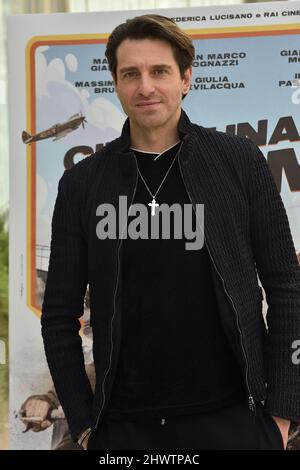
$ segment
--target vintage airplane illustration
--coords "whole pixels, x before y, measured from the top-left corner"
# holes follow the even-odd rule
[[[69,118],[66,122],[62,123],[58,123],[43,131],[32,135],[25,131],[22,132],[22,139],[25,144],[30,144],[37,141],[49,138],[54,137],[54,141],[58,140],[64,137],[71,132],[75,131],[81,124],[85,129],[84,122],[87,122],[85,116],[77,113]]]

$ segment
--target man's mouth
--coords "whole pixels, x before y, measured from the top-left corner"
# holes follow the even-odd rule
[[[144,102],[140,102],[135,106],[140,107],[150,107],[160,104],[160,101],[142,101]]]

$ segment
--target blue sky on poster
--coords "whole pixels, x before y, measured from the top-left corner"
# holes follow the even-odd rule
[[[57,184],[64,170],[63,161],[66,152],[71,148],[76,146],[85,145],[95,149],[96,145],[107,142],[117,137],[120,133],[125,117],[116,97],[109,97],[93,94],[93,89],[74,87],[76,81],[89,81],[99,79],[100,74],[89,72],[92,59],[104,54],[104,45],[89,45],[38,47],[36,53],[36,73],[37,119],[36,128],[38,132],[58,123],[63,123],[76,113],[82,113],[88,121],[85,125],[85,130],[82,126],[62,139],[55,141],[49,139],[37,142],[37,244],[49,245],[50,235],[51,219],[57,192]],[[101,71],[101,80],[112,80],[108,72],[105,79]],[[77,161],[81,158],[79,154]]]
[[[66,121],[73,114],[82,112],[88,119],[85,130],[81,127],[62,139],[54,142],[49,139],[37,143],[37,171],[38,175],[37,208],[38,219],[37,232],[37,242],[49,245],[51,218],[57,190],[57,183],[64,170],[63,157],[70,148],[79,145],[87,145],[93,148],[99,143],[103,143],[111,140],[119,135],[125,117],[115,93],[95,94],[92,88],[75,88],[75,81],[112,81],[109,71],[92,72],[91,67],[94,58],[104,59],[105,44],[82,45],[39,47],[36,52],[37,100],[37,132],[57,123]],[[193,71],[194,83],[198,77],[227,77],[230,83],[245,83],[245,88],[212,90],[191,90],[189,96],[182,102],[192,121],[208,127],[215,127],[224,132],[226,125],[247,121],[256,129],[258,120],[268,119],[268,138],[269,140],[280,117],[291,116],[300,130],[300,105],[292,102],[293,87],[278,87],[279,80],[292,80],[295,73],[300,72],[300,65],[288,63],[288,58],[280,55],[280,51],[296,48],[296,35],[285,36],[261,36],[251,37],[195,40],[196,54],[203,54],[203,60],[207,60],[206,53],[246,52],[246,58],[240,59],[238,66],[195,67]],[[288,214],[297,251],[300,251],[300,192],[291,192],[287,180],[283,174],[282,195]],[[293,147],[300,156],[300,143],[281,142],[276,146],[264,146],[260,149],[267,155],[268,150]]]
[[[286,116],[292,116],[298,130],[300,130],[300,104],[293,103],[292,96],[296,89],[289,87],[278,87],[279,81],[284,80],[293,80],[295,73],[300,73],[300,63],[288,63],[288,57],[280,55],[282,50],[295,50],[299,44],[299,37],[295,35],[285,35],[283,36],[263,36],[204,40],[195,41],[196,53],[200,54],[232,52],[246,52],[246,59],[241,59],[239,67],[212,67],[202,68],[200,73],[195,68],[193,72],[195,78],[200,75],[204,77],[217,77],[226,75],[231,82],[245,82],[245,88],[200,91],[196,99],[193,91],[187,99],[185,106],[192,120],[208,127],[216,127],[221,131],[225,131],[226,125],[244,122],[249,122],[255,129],[259,120],[268,120],[268,134],[267,141],[269,141],[279,119]],[[287,211],[297,252],[300,252],[300,192],[291,192],[284,171],[283,174],[281,194]],[[269,150],[294,148],[300,165],[300,142],[283,141],[275,145],[262,146],[261,149],[266,157]]]

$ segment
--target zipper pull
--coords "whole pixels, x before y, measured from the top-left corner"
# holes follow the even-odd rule
[[[165,418],[162,418],[161,421],[161,425],[165,425]]]
[[[256,413],[256,407],[255,402],[253,396],[249,396],[248,398],[249,408],[251,412]]]

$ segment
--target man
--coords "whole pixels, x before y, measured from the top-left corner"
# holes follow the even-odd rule
[[[248,139],[229,136],[192,124],[181,108],[181,101],[190,89],[194,51],[191,39],[169,19],[158,15],[143,15],[121,24],[112,32],[107,45],[106,54],[119,99],[128,117],[120,137],[92,156],[85,159],[66,172],[61,179],[53,217],[51,255],[42,318],[42,330],[47,358],[57,392],[68,420],[72,436],[86,449],[282,449],[286,446],[290,420],[300,420],[300,368],[291,361],[293,340],[300,338],[300,272],[285,210],[266,161],[259,149]],[[78,329],[85,289],[89,283],[96,387],[93,395],[85,372]],[[184,211],[184,236],[178,237],[179,219],[174,216],[170,236],[146,237],[144,229],[164,218],[173,204]],[[111,206],[121,213],[123,205],[121,197],[127,196],[129,209],[125,218],[115,217],[113,225],[105,214],[112,215]],[[130,211],[134,208],[145,215],[140,237],[136,236],[137,224]],[[262,294],[257,274],[265,290],[268,304],[267,330],[262,315]],[[199,226],[204,233],[204,240],[187,249],[186,242],[192,232],[197,237]],[[205,226],[197,210],[202,203],[205,209]]]

